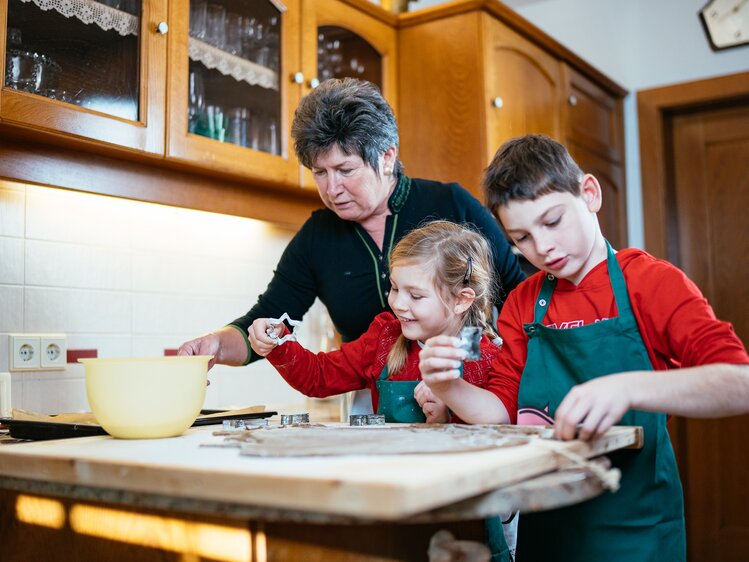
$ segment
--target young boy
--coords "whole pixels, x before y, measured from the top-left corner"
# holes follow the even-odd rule
[[[596,215],[601,206],[601,188],[594,176],[582,172],[563,146],[548,137],[531,135],[509,141],[500,149],[485,173],[486,201],[522,254],[541,271],[517,287],[509,296],[497,323],[504,347],[492,365],[491,376],[510,381],[521,375],[518,405],[518,424],[554,423],[557,437],[591,439],[616,424],[644,426],[645,443],[642,450],[617,452],[609,457],[622,471],[621,490],[572,507],[520,517],[517,560],[530,561],[674,561],[686,559],[682,492],[671,444],[666,429],[666,414],[697,417],[721,417],[749,412],[749,356],[730,324],[718,320],[697,287],[677,268],[638,249],[612,250],[602,235]],[[421,357],[422,378],[438,397],[445,393],[452,380],[460,353],[451,337],[430,339]]]

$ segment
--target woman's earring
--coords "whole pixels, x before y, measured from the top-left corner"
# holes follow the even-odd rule
[[[385,167],[383,171],[386,176],[392,175],[393,171],[393,168],[391,167]]]

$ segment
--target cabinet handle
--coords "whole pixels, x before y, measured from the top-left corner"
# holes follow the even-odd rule
[[[495,97],[492,101],[492,106],[496,108],[502,108],[504,104],[503,99],[500,97]]]
[[[568,99],[568,101],[569,105],[574,106],[578,105],[577,104],[577,100],[576,96],[572,95],[570,95]]]
[[[156,30],[159,34],[163,35],[167,34],[169,30],[169,26],[166,22],[162,21],[156,26]]]
[[[294,73],[291,78],[292,82],[296,83],[297,84],[302,84],[304,81],[304,75],[301,71],[297,71],[299,72]]]
[[[320,82],[318,78],[313,78],[308,82],[308,86],[313,89],[317,88],[320,84]]]

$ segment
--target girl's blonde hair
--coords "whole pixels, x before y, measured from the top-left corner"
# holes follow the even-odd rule
[[[463,288],[471,288],[476,296],[470,307],[462,313],[462,326],[479,326],[492,340],[498,337],[487,318],[491,318],[491,308],[496,290],[496,283],[493,275],[491,249],[486,238],[466,225],[460,225],[444,220],[438,220],[426,224],[410,232],[397,243],[390,256],[390,269],[411,263],[417,263],[432,272],[432,282],[446,308],[450,299],[456,297]],[[396,373],[405,365],[408,352],[408,341],[402,333],[389,353],[387,363],[389,376]]]

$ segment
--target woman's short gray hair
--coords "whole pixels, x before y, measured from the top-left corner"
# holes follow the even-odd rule
[[[399,143],[397,123],[391,107],[374,84],[363,80],[344,78],[326,80],[301,100],[293,119],[291,134],[295,142],[296,155],[305,167],[312,168],[316,159],[336,145],[345,153],[357,155],[378,174],[378,159],[392,146],[398,147]],[[402,170],[402,163],[397,158],[393,173],[400,174]]]

